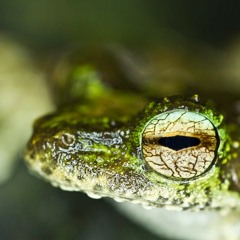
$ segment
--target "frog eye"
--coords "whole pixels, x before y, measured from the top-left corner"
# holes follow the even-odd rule
[[[155,171],[164,176],[172,178],[177,180],[188,179],[199,176],[207,171],[212,165],[216,157],[219,140],[217,132],[211,121],[202,114],[183,110],[173,110],[158,115],[149,121],[145,127],[142,136],[142,147],[143,157],[149,166]]]

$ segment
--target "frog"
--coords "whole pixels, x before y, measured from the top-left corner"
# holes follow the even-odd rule
[[[240,147],[238,113],[228,108],[229,104],[233,105],[239,103],[235,98],[230,96],[223,104],[217,104],[219,98],[212,94],[210,100],[205,100],[197,93],[168,96],[158,96],[154,97],[135,90],[121,77],[119,85],[114,87],[111,81],[113,76],[109,73],[111,80],[107,82],[95,62],[76,61],[60,64],[61,74],[58,72],[56,101],[58,106],[57,110],[36,120],[33,127],[33,133],[26,147],[24,154],[26,163],[31,172],[39,176],[53,185],[67,191],[80,191],[95,199],[103,198],[112,199],[121,203],[119,208],[124,208],[127,215],[133,214],[135,206],[142,215],[138,216],[139,222],[145,222],[143,217],[150,214],[138,209],[146,208],[155,213],[160,210],[158,217],[154,217],[160,227],[154,227],[162,230],[158,219],[170,214],[172,223],[178,214],[183,222],[182,216],[193,218],[198,222],[197,218],[204,216],[205,221],[204,226],[214,222],[210,227],[206,228],[206,233],[202,233],[204,227],[200,227],[192,236],[187,229],[183,235],[179,232],[167,236],[176,239],[233,239],[240,239],[240,232],[235,230],[240,226],[240,163],[239,157]],[[68,66],[63,68],[64,64]]]

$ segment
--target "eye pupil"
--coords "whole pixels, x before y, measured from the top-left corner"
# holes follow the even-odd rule
[[[165,137],[161,137],[158,142],[159,142],[159,144],[165,147],[167,147],[171,149],[176,151],[190,147],[192,147],[196,146],[200,144],[200,140],[199,139],[195,137],[183,136],[175,135],[177,136]]]

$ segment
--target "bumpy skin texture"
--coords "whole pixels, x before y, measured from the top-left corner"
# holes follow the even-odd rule
[[[199,102],[197,95],[191,98],[175,97],[164,98],[148,103],[145,98],[99,87],[99,92],[93,93],[94,97],[88,96],[78,100],[69,107],[65,106],[54,113],[39,119],[35,122],[33,135],[28,144],[25,153],[26,162],[31,170],[53,184],[65,190],[76,191],[82,191],[93,197],[109,197],[119,201],[124,200],[152,207],[161,207],[177,209],[194,209],[192,210],[219,208],[230,209],[239,208],[240,202],[239,178],[240,172],[238,153],[238,140],[239,126],[234,123],[225,125],[223,116],[215,112],[212,106]],[[199,113],[209,119],[216,129],[219,139],[219,144],[216,150],[216,157],[208,169],[203,174],[189,179],[173,179],[160,174],[150,167],[144,158],[142,148],[142,134],[147,124],[156,116],[167,111],[177,110],[178,109]]]

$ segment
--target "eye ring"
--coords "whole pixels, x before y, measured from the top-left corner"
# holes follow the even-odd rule
[[[200,176],[209,170],[213,165],[217,157],[217,150],[219,146],[219,138],[217,130],[212,122],[207,117],[202,114],[181,109],[168,111],[155,116],[145,126],[142,135],[142,154],[144,159],[149,167],[162,176],[176,180],[188,180]]]

